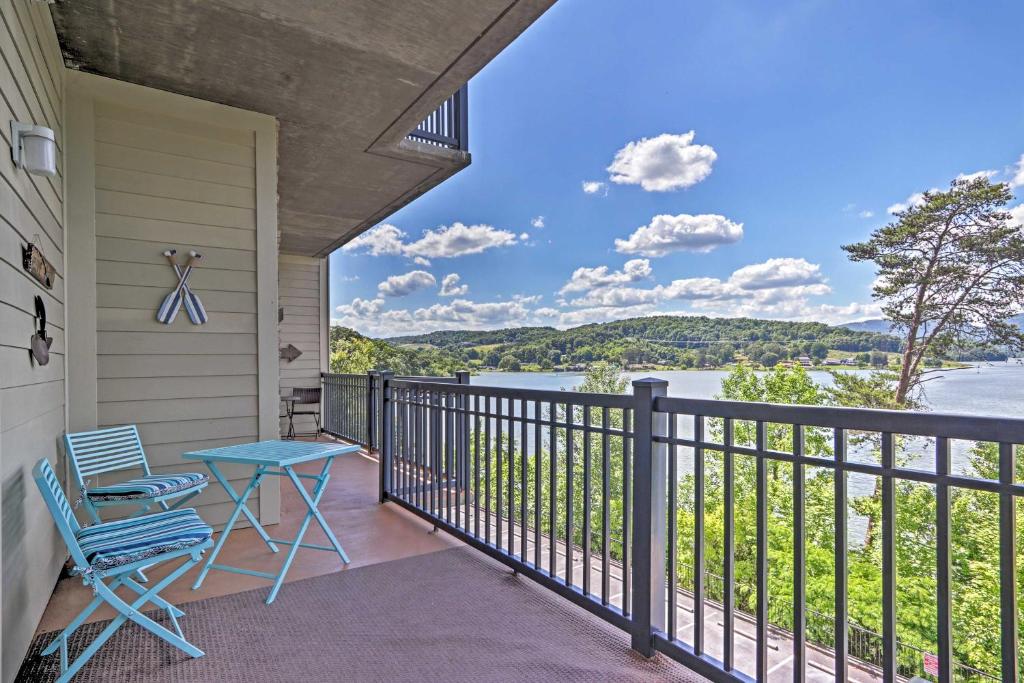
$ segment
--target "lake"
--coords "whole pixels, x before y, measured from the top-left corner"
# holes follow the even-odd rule
[[[935,374],[935,378],[926,384],[925,402],[929,410],[937,412],[1010,417],[1024,417],[1024,364],[1015,359],[1004,363],[980,363],[963,370],[945,370]],[[722,370],[703,371],[651,371],[624,373],[632,379],[651,376],[668,380],[670,395],[690,398],[711,399],[720,392],[721,381],[729,372]],[[528,373],[486,372],[473,376],[472,383],[482,385],[550,390],[571,389],[581,383],[584,377],[583,373]],[[833,377],[828,371],[812,371],[808,373],[820,385],[830,385]],[[858,374],[868,374],[868,370],[850,370]]]
[[[1024,364],[1015,359],[1006,362],[972,364],[968,369],[946,370],[935,373],[927,383],[924,399],[928,411],[987,416],[1024,417]],[[649,371],[624,373],[631,379],[652,376],[669,381],[669,395],[690,398],[710,399],[720,392],[722,379],[729,373],[723,370],[703,371]],[[584,380],[583,373],[524,373],[488,372],[472,376],[472,384],[506,387],[549,390],[572,389]],[[907,466],[934,472],[934,444],[926,439],[907,439],[903,443],[898,456]],[[870,495],[875,485],[875,477],[852,473],[848,479],[850,496]],[[952,442],[953,472],[960,474],[966,472],[971,443]],[[877,463],[877,454],[871,446],[857,448],[851,445],[850,459]],[[864,537],[863,521],[851,516],[850,541],[856,543]],[[680,473],[692,471],[693,463],[692,454],[681,448],[679,459]],[[809,371],[809,375],[820,385],[832,384],[832,375],[825,371]],[[691,431],[688,424],[680,424],[680,434]],[[849,370],[859,374],[867,374],[869,370]]]
[[[932,374],[925,386],[924,404],[931,412],[1019,418],[1024,416],[1024,364],[1012,359],[1008,362],[974,364],[966,369],[946,370]],[[706,371],[650,371],[626,373],[631,380],[651,376],[669,381],[669,396],[712,400],[721,390],[721,382],[728,375],[728,371],[710,370]],[[471,383],[477,385],[546,390],[570,390],[583,382],[583,373],[517,373],[489,372],[472,376]],[[934,440],[922,439],[901,439],[900,459],[909,467],[934,472]],[[847,508],[847,545],[852,548],[862,547],[867,534],[868,520]],[[853,473],[848,476],[848,491],[851,498],[869,496],[874,492],[877,477]],[[952,442],[953,471],[962,475],[968,468],[971,443]],[[877,462],[876,444],[858,447],[851,443],[850,460]],[[694,458],[691,449],[680,449],[677,460],[680,477],[693,471]],[[808,371],[811,378],[819,384],[826,386],[832,384],[832,374],[825,371]],[[692,420],[687,420],[688,425],[680,424],[677,431],[692,433]],[[869,370],[848,370],[857,374],[868,374]],[[814,468],[807,468],[809,477]]]

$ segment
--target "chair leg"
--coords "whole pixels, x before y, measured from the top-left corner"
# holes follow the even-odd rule
[[[96,578],[92,583],[97,595],[90,604],[42,654],[50,654],[60,646],[62,675],[57,679],[59,683],[65,683],[71,680],[74,676],[102,646],[126,621],[130,620],[193,657],[203,656],[203,652],[184,639],[177,624],[176,615],[168,610],[177,633],[172,632],[139,612],[140,608],[149,602],[161,608],[165,604],[176,610],[173,605],[158,597],[158,593],[198,563],[198,559],[189,559],[147,591],[136,585],[127,584],[137,592],[141,589],[143,593],[129,605],[113,591],[119,586],[131,581],[127,576],[117,577],[109,586]],[[66,639],[98,606],[105,602],[115,608],[119,613],[71,664],[67,664]]]
[[[167,610],[171,616],[176,618],[184,616],[184,612],[179,609],[171,603],[158,596],[154,596],[150,601],[154,606]],[[129,577],[124,577],[123,584],[140,595],[145,594],[147,589]]]

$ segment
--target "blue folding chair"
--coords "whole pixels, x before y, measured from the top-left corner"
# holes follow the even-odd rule
[[[212,546],[212,531],[192,508],[168,511],[85,527],[80,526],[51,466],[46,459],[40,459],[33,471],[34,479],[68,549],[74,564],[71,574],[81,576],[84,585],[92,587],[94,598],[89,604],[41,654],[49,655],[60,649],[61,673],[58,683],[69,681],[79,670],[120,627],[129,620],[193,657],[203,656],[203,652],[185,639],[177,620],[183,612],[159,596],[160,592],[199,562],[205,550]],[[109,604],[119,613],[69,666],[66,641],[102,603]],[[184,563],[147,590],[131,577],[137,569],[184,557]],[[141,610],[147,603],[166,611],[174,630],[169,629],[142,614]],[[118,596],[114,590],[124,585],[140,596],[130,603]]]
[[[209,476],[201,473],[178,473],[164,476],[151,473],[136,426],[130,425],[87,432],[72,433],[65,436],[66,449],[80,493],[80,499],[94,523],[100,523],[99,507],[119,505],[136,505],[140,508],[133,516],[147,514],[155,504],[165,511],[176,509],[202,491],[209,484]],[[100,474],[141,468],[143,476],[106,485],[91,486],[88,478]],[[172,506],[167,501],[177,499]]]

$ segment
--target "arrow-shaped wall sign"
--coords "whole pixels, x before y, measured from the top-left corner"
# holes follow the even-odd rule
[[[302,355],[302,351],[297,348],[294,345],[290,344],[285,347],[280,349],[280,358],[290,363]]]

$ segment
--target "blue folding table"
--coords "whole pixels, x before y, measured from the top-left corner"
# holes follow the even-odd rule
[[[215,569],[265,578],[275,582],[266,600],[266,605],[274,601],[299,547],[336,552],[346,565],[349,559],[317,507],[329,479],[329,473],[335,457],[360,451],[360,446],[329,443],[272,440],[183,453],[185,459],[203,461],[234,502],[235,506],[212,552],[206,561],[193,587],[199,589],[210,569]],[[308,509],[297,534],[293,540],[272,539],[245,503],[266,476],[282,476],[291,480]],[[218,564],[215,561],[238,519],[243,513],[272,552],[279,552],[276,544],[291,545],[281,569],[277,574]],[[228,480],[219,470],[218,463],[252,464],[257,468],[244,491],[239,495]],[[310,522],[315,519],[332,545],[303,543],[303,539]],[[319,475],[298,473],[293,470],[295,465],[318,460],[324,461]],[[310,479],[316,481],[310,494],[302,484],[301,479]]]

